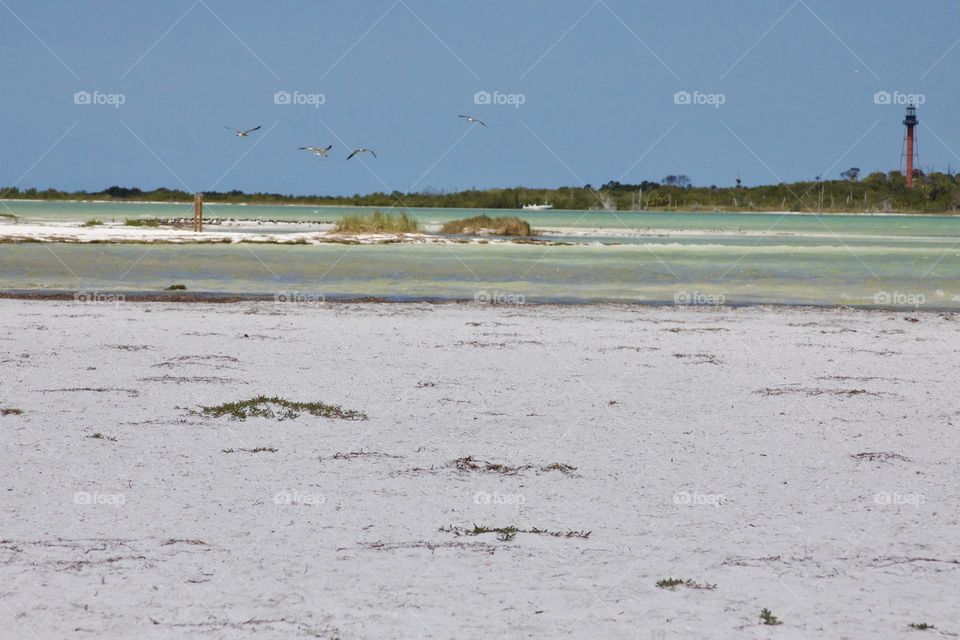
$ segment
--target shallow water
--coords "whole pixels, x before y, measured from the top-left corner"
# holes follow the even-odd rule
[[[258,294],[308,302],[340,297],[475,299],[508,302],[618,302],[725,304],[766,303],[960,309],[960,218],[929,216],[831,216],[759,214],[691,214],[576,212],[522,213],[536,227],[562,229],[550,239],[577,242],[575,246],[487,245],[142,245],[0,244],[0,289],[40,289],[102,291],[158,291],[174,283],[184,283],[189,291]],[[183,205],[137,205],[7,202],[20,215],[45,222],[177,215]],[[236,218],[330,220],[355,209],[235,206],[210,208]],[[423,222],[438,223],[476,212],[413,209]]]

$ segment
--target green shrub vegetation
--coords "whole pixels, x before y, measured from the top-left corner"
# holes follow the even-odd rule
[[[347,215],[336,223],[336,232],[341,233],[417,233],[420,229],[419,223],[413,217],[403,213],[392,215],[385,214],[380,211],[374,211],[373,213],[362,215]]]
[[[646,180],[633,184],[611,181],[598,187],[587,185],[581,187],[529,188],[520,187],[450,192],[430,190],[408,193],[396,191],[349,195],[289,195],[274,193],[208,192],[203,195],[206,203],[293,204],[331,206],[463,208],[468,209],[517,209],[530,202],[550,202],[557,209],[587,210],[592,209],[678,211],[751,211],[844,212],[960,212],[960,177],[951,171],[917,175],[913,189],[907,189],[903,175],[897,171],[872,173],[859,180],[840,179],[839,173],[824,179],[755,186],[694,185],[686,176],[668,176],[658,181]],[[163,188],[147,191],[136,188],[114,186],[98,192],[0,188],[5,198],[47,200],[95,200],[141,202],[145,201],[193,203],[193,193]]]
[[[125,226],[138,227],[148,227],[152,228],[159,227],[161,223],[161,221],[154,219],[145,219],[136,218],[132,219],[125,219]]]
[[[446,234],[463,234],[474,235],[478,234],[483,230],[490,235],[509,236],[529,236],[533,234],[529,223],[516,217],[502,217],[492,218],[483,213],[482,215],[470,218],[452,221],[442,226],[441,233]]]

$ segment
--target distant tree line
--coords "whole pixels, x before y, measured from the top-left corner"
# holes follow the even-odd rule
[[[453,192],[426,190],[413,193],[381,192],[353,196],[287,195],[275,193],[246,193],[237,190],[205,192],[204,201],[211,203],[290,204],[326,206],[425,207],[478,209],[515,209],[527,204],[548,202],[558,209],[592,210],[726,211],[861,212],[937,212],[960,211],[960,178],[952,172],[915,172],[914,189],[907,189],[903,175],[896,171],[887,173],[875,172],[861,179],[859,169],[854,167],[839,174],[844,179],[806,181],[747,187],[694,186],[688,175],[671,174],[658,181],[643,181],[634,185],[611,180],[598,188],[588,184],[582,187],[477,189]],[[0,197],[8,199],[63,200],[99,200],[123,202],[193,202],[193,193],[163,188],[151,190],[112,186],[99,192],[0,188]]]

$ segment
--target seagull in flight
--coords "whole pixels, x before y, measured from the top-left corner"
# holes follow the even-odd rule
[[[351,159],[358,154],[366,152],[374,156],[374,158],[378,158],[374,150],[367,148],[362,147],[355,150],[348,156],[347,160]]]
[[[468,115],[459,115],[458,117],[466,119],[469,123],[474,124],[479,124],[485,127],[488,127],[484,122],[475,117]]]
[[[322,158],[327,156],[329,151],[333,148],[333,145],[330,145],[326,147],[307,146],[298,148],[301,150],[305,150],[310,152],[317,156]]]
[[[234,131],[237,137],[248,137],[250,133],[254,132],[260,129],[262,125],[258,125],[257,127],[247,130],[242,130],[227,126],[225,127]]]

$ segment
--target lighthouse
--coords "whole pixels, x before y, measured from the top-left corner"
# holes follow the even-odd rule
[[[906,181],[906,185],[909,189],[913,187],[914,172],[916,149],[916,134],[915,129],[919,121],[916,114],[916,105],[910,104],[907,108],[906,116],[903,122],[906,128],[905,139],[904,146],[905,144],[906,171],[905,175]]]

